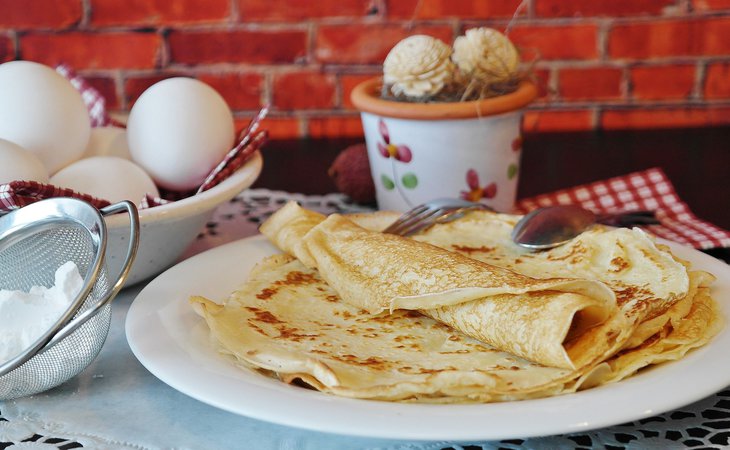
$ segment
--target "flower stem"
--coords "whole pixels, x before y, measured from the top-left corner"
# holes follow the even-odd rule
[[[400,184],[398,175],[396,169],[396,160],[393,158],[391,158],[391,164],[393,173],[393,177],[394,183],[399,193],[409,207],[413,206],[412,204],[406,195]]]

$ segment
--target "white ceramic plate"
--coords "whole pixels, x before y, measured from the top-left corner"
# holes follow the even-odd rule
[[[142,290],[130,308],[126,322],[126,332],[132,351],[148,370],[165,383],[189,396],[224,410],[258,419],[306,429],[350,435],[413,440],[493,440],[585,431],[644,418],[677,408],[701,399],[730,385],[730,358],[726,355],[730,344],[730,330],[726,329],[708,345],[691,353],[682,360],[655,367],[618,383],[573,394],[537,400],[477,405],[418,405],[347,399],[292,386],[234,366],[230,360],[218,354],[209,341],[207,327],[188,305],[189,295],[201,295],[220,301],[243,282],[252,266],[263,257],[277,251],[260,236],[241,240],[213,249],[184,261],[161,274]],[[674,253],[719,277],[713,286],[713,295],[722,305],[726,315],[730,309],[730,266],[693,249],[672,244]]]

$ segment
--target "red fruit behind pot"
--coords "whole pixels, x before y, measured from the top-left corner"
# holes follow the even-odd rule
[[[365,144],[355,144],[344,149],[335,159],[328,171],[329,176],[332,178],[338,191],[348,196],[354,201],[358,203],[371,203],[375,202],[375,189],[370,170],[370,167]]]

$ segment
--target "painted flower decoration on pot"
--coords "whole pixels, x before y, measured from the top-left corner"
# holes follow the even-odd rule
[[[507,174],[508,179],[512,180],[518,175],[519,169],[518,162],[513,163],[509,164]],[[513,153],[519,153],[522,148],[522,141],[523,143],[522,137],[519,135],[512,141],[511,146]]]
[[[412,153],[409,147],[405,145],[396,145],[391,143],[388,129],[384,121],[381,118],[378,125],[380,134],[384,142],[379,142],[376,144],[381,155],[387,158],[393,158],[398,161],[406,163],[410,162],[412,158]]]
[[[493,182],[485,186],[481,187],[478,173],[473,169],[469,169],[466,174],[466,181],[469,191],[461,191],[461,198],[470,201],[477,202],[484,198],[486,199],[490,199],[495,197],[497,193],[497,185]]]
[[[382,156],[391,160],[392,175],[383,173],[380,177],[382,185],[388,190],[397,189],[407,204],[411,204],[403,188],[410,189],[416,188],[418,184],[418,179],[414,172],[407,172],[401,176],[398,175],[398,163],[408,164],[412,159],[413,154],[410,148],[406,145],[401,144],[397,145],[391,142],[389,131],[383,119],[379,119],[378,128],[382,141],[377,141],[377,147],[379,152]]]

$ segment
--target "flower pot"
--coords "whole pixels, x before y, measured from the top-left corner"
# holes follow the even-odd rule
[[[459,197],[484,203],[498,211],[509,212],[515,203],[521,150],[521,110],[537,96],[537,89],[533,83],[524,80],[513,93],[476,101],[447,103],[411,103],[380,99],[382,80],[377,78],[360,83],[352,92],[352,102],[361,112],[370,166],[376,189],[377,202],[380,209],[404,211],[420,203],[441,197]]]

